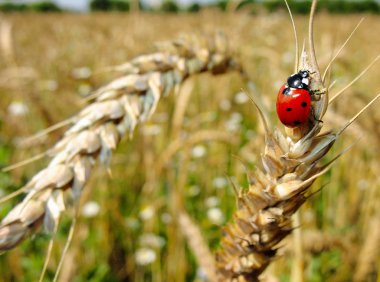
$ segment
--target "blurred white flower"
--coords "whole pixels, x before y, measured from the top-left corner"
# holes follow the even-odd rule
[[[165,224],[168,224],[172,222],[172,216],[168,213],[162,213],[161,217],[161,221]]]
[[[247,139],[251,139],[257,136],[257,133],[256,135],[255,131],[249,129],[249,131],[248,129],[245,133],[245,135]]]
[[[243,119],[242,115],[239,113],[235,112],[231,114],[230,118],[226,121],[225,125],[228,131],[233,132],[238,131],[240,128],[240,124]]]
[[[154,208],[150,206],[146,206],[148,207],[143,208],[143,210],[141,210],[140,215],[141,219],[145,221],[151,219],[153,216],[155,212]]]
[[[315,219],[315,215],[313,211],[312,210],[309,210],[302,212],[303,222],[308,223],[310,223],[314,221]]]
[[[200,191],[200,187],[196,185],[193,185],[189,187],[188,191],[188,195],[192,197],[199,195]]]
[[[159,135],[157,134],[161,133],[161,126],[152,124],[153,125],[146,125],[142,127],[142,134],[147,135],[145,136],[150,136]]]
[[[219,106],[221,110],[225,111],[229,111],[231,108],[231,103],[228,99],[224,99],[220,101]]]
[[[78,92],[80,96],[85,97],[91,94],[92,90],[92,88],[90,84],[80,84],[78,88]]]
[[[99,213],[100,211],[100,207],[98,203],[94,201],[89,201],[91,202],[88,202],[83,205],[81,213],[83,217],[90,218],[96,217]]]
[[[215,197],[217,196],[211,196],[213,197],[208,197],[205,201],[206,206],[209,208],[215,207],[215,206],[219,205],[220,201],[219,198]]]
[[[153,117],[153,121],[159,123],[166,123],[168,121],[169,117],[168,113],[164,112],[158,112],[160,113],[155,113]]]
[[[135,229],[139,228],[140,224],[139,220],[135,218],[131,217],[127,218],[126,217],[125,223],[128,228],[132,230],[137,230]]]
[[[203,268],[199,267],[198,267],[196,272],[196,276],[198,280],[203,281],[208,281],[208,279],[206,278],[208,278],[206,273]]]
[[[224,223],[225,219],[224,215],[220,209],[215,207],[210,209],[207,212],[207,216],[211,223],[215,224],[216,225],[221,225]]]
[[[142,237],[139,238],[139,242],[142,246],[156,248],[162,248],[165,244],[166,242],[164,238],[153,233],[146,233],[140,236]]]
[[[367,180],[365,179],[360,179],[359,181],[358,179],[357,185],[360,190],[366,190],[369,186],[369,184]]]
[[[239,92],[235,95],[234,100],[236,104],[243,104],[248,102],[249,100],[249,98],[246,93],[242,92]]]
[[[285,52],[282,57],[282,60],[284,64],[286,64],[293,63],[294,61],[294,57],[293,52],[287,51],[289,52]]]
[[[153,249],[148,248],[141,248],[137,250],[135,254],[135,258],[136,264],[143,266],[148,265],[155,261],[157,256]]]
[[[43,80],[45,81],[41,81],[41,84],[40,82],[39,86],[41,90],[53,91],[57,90],[58,86],[58,82],[55,80]]]
[[[227,181],[226,177],[217,177],[213,179],[213,186],[218,189],[221,189],[227,186],[228,185],[228,181]]]
[[[29,109],[27,105],[21,102],[13,101],[8,107],[8,113],[13,116],[17,117],[18,116],[22,116],[26,115],[29,111]]]
[[[72,70],[72,74],[73,78],[78,79],[88,79],[92,74],[92,72],[90,68],[86,67],[79,67],[81,68],[76,68]]]
[[[194,147],[193,146],[192,153],[193,158],[200,158],[204,156],[205,156],[206,152],[206,148],[202,145],[198,145]]]
[[[240,123],[243,119],[242,115],[241,114],[237,112],[233,112],[231,115],[230,120],[236,122],[236,123]]]

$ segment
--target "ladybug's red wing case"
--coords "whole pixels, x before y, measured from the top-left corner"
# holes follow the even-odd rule
[[[285,83],[280,89],[278,94],[277,101],[277,113],[280,120],[285,126],[293,128],[301,125],[307,122],[309,117],[311,105],[311,97],[309,91],[302,89],[289,88]]]

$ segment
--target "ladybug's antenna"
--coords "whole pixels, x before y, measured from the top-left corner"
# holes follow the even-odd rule
[[[295,59],[295,74],[298,70],[299,62],[299,55],[298,42],[298,38],[295,24],[293,16],[290,8],[288,4],[287,0],[284,0],[285,3],[290,17],[293,29],[295,40],[295,54],[296,52]]]
[[[316,12],[317,0],[313,0],[312,3],[310,15],[309,24],[309,46],[311,63],[313,70],[314,71],[316,75],[316,79],[318,80],[317,84],[321,84],[322,80],[321,81],[321,76],[316,58],[314,46],[313,33],[313,23],[315,12]]]

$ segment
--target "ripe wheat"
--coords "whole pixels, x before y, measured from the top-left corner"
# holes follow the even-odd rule
[[[173,41],[158,44],[156,53],[139,56],[127,63],[111,69],[124,73],[121,77],[112,81],[88,97],[92,102],[75,116],[60,124],[44,131],[43,135],[59,126],[71,124],[70,128],[65,132],[63,137],[47,154],[51,159],[47,167],[38,173],[18,192],[6,197],[3,201],[18,193],[23,192],[27,193],[23,201],[13,208],[2,221],[0,227],[0,251],[8,250],[16,246],[26,238],[37,231],[42,224],[50,234],[55,230],[61,213],[66,210],[66,198],[70,195],[77,202],[91,174],[92,168],[98,160],[108,167],[113,151],[125,135],[131,136],[136,125],[147,120],[153,113],[161,96],[167,95],[172,91],[176,92],[184,80],[195,74],[203,72],[209,72],[216,74],[224,73],[231,70],[242,70],[237,62],[232,58],[227,41],[223,34],[219,33],[212,37],[203,37],[185,36]]]

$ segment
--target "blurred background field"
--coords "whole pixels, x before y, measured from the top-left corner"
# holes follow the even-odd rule
[[[101,166],[97,169],[83,195],[81,216],[59,281],[203,281],[204,275],[187,246],[176,220],[178,209],[184,208],[198,224],[212,249],[217,249],[222,226],[229,220],[236,204],[234,192],[226,176],[230,176],[238,186],[246,185],[245,167],[252,169],[259,164],[259,152],[264,140],[256,112],[241,89],[247,87],[237,73],[216,76],[203,74],[189,79],[181,89],[180,96],[190,95],[182,125],[178,129],[173,118],[177,97],[172,95],[162,100],[152,119],[136,131],[132,140],[124,140],[114,155],[111,166],[112,179]],[[155,42],[172,39],[182,33],[210,33],[220,30],[225,32],[253,83],[252,93],[260,100],[273,124],[280,126],[275,114],[275,101],[279,87],[294,70],[294,44],[290,21],[284,10],[273,13],[222,13],[215,10],[205,10],[196,14],[97,13],[93,14],[5,14],[1,15],[0,102],[0,163],[2,167],[38,154],[50,147],[62,132],[55,133],[40,142],[28,147],[19,147],[20,138],[30,135],[72,115],[84,107],[83,97],[117,75],[101,72],[105,67],[125,62],[137,55],[152,51]],[[360,141],[328,173],[313,185],[315,192],[322,187],[300,210],[303,237],[304,281],[379,281],[380,257],[380,181],[379,172],[380,116],[378,103],[366,112],[343,136],[333,151],[338,153],[361,137]],[[331,93],[342,88],[378,55],[380,48],[380,16],[369,15],[333,67],[332,80],[336,80]],[[44,262],[49,237],[41,233],[17,248],[0,256],[0,281],[34,281],[38,279]],[[368,73],[331,106],[325,123],[327,127],[336,129],[342,126],[380,90],[380,66],[376,63]],[[332,15],[325,12],[316,15],[316,50],[322,70],[360,19],[361,15]],[[0,195],[6,195],[22,185],[47,162],[40,161],[0,176]],[[292,239],[280,249],[281,254],[268,271],[281,281],[290,281],[293,265]],[[68,233],[71,217],[67,215],[60,227],[47,276],[48,282],[52,279]],[[307,15],[295,18],[301,40],[306,36]],[[20,199],[0,205],[1,218]]]

